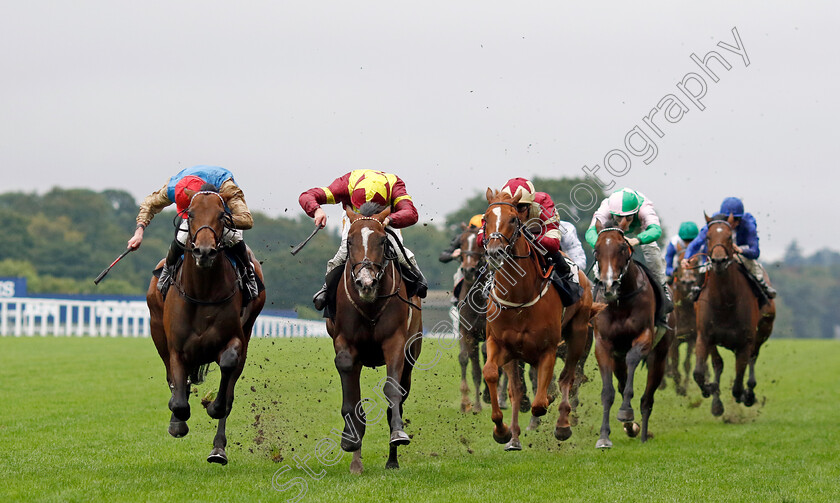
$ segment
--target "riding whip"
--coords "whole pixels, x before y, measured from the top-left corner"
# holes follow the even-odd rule
[[[113,267],[123,258],[129,253],[135,250],[136,248],[129,247],[121,254],[104,270],[94,279],[94,284],[98,284],[108,273],[111,269]]]
[[[323,226],[316,226],[312,233],[303,241],[297,245],[292,247],[290,251],[292,255],[296,255],[315,235]]]

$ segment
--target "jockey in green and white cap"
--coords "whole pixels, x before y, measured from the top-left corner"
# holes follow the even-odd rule
[[[645,265],[653,274],[656,279],[662,286],[666,296],[665,314],[672,310],[670,292],[666,285],[665,268],[665,263],[660,249],[656,242],[662,234],[662,229],[652,201],[641,193],[629,188],[622,188],[605,199],[594,213],[591,224],[585,235],[585,239],[594,249],[598,235],[596,228],[596,220],[604,225],[612,218],[619,224],[630,218],[631,222],[625,234],[629,244],[634,247],[634,257]],[[657,324],[661,326],[665,324],[665,319],[657,320]]]

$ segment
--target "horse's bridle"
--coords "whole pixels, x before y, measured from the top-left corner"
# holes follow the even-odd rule
[[[195,193],[191,199],[190,206],[184,212],[187,219],[187,231],[189,238],[185,246],[185,251],[193,251],[198,233],[205,229],[209,229],[214,235],[214,243],[215,248],[220,250],[223,237],[223,232],[219,233],[212,227],[208,225],[204,225],[200,227],[193,233],[191,233],[190,222],[191,216],[190,207],[195,196],[201,194],[214,194],[220,198],[225,215],[219,218],[222,220],[223,228],[233,227],[232,220],[232,216],[222,197],[218,192],[210,191],[201,191]]]
[[[516,222],[516,227],[510,238],[500,232],[486,233],[486,218],[482,229],[485,236],[484,244],[485,250],[490,240],[497,239],[507,243],[503,250],[507,256],[516,259],[520,259],[529,258],[531,255],[531,250],[529,245],[529,254],[527,255],[521,256],[514,254],[514,247],[517,241],[522,235],[523,224],[518,217],[518,209],[516,205],[508,202],[494,202],[487,205],[490,207],[497,205],[504,205],[513,207],[517,215]]]
[[[607,231],[615,231],[619,232],[629,248],[630,253],[626,262],[615,282],[620,286],[623,278],[629,269],[630,264],[632,260],[633,248],[627,240],[623,229],[616,227],[602,228],[598,233],[598,236]],[[599,278],[595,278],[596,288],[604,290],[605,287]],[[597,263],[597,248],[594,253],[596,261]],[[631,296],[636,294],[634,292]]]
[[[708,232],[713,224],[725,224],[729,229],[732,234],[734,230],[727,220],[715,220],[707,224],[707,233],[705,238],[707,250],[707,256],[713,268],[715,264],[711,259],[713,250],[719,247],[723,247],[726,253],[726,258],[722,263],[722,269],[728,268],[734,261],[734,255],[726,245],[725,243],[718,243],[710,248],[709,245],[709,236]],[[730,243],[734,236],[731,234],[730,237]]]
[[[374,262],[365,256],[360,262],[350,262],[350,272],[351,278],[355,283],[356,279],[356,274],[367,268],[371,269],[374,273],[376,282],[380,282],[385,273],[387,263],[395,258],[387,256],[387,252],[383,253],[385,260],[382,262]],[[377,222],[384,230],[384,227],[378,219],[371,217],[361,217],[351,222],[350,226],[360,221],[367,220]],[[349,246],[347,247],[348,258],[349,260]]]

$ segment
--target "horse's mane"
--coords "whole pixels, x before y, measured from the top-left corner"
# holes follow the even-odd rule
[[[369,217],[380,213],[386,209],[386,206],[380,204],[372,201],[364,203],[359,209],[359,212],[362,216]]]
[[[712,217],[711,218],[709,222],[716,221],[728,221],[729,215],[727,214],[719,213],[717,214],[716,214]]]
[[[604,228],[618,228],[619,226],[618,222],[615,220],[614,216],[610,215],[610,217],[604,222],[603,227]]]
[[[205,183],[201,186],[200,191],[205,192],[213,192],[218,193],[219,191],[217,187],[213,184],[209,183]]]

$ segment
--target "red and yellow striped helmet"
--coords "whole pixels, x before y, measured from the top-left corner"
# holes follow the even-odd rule
[[[519,200],[519,204],[529,204],[534,202],[535,198],[535,193],[536,191],[533,184],[529,180],[522,178],[513,178],[508,181],[501,190],[501,192],[509,194],[511,197],[515,197],[518,193],[522,195]]]

